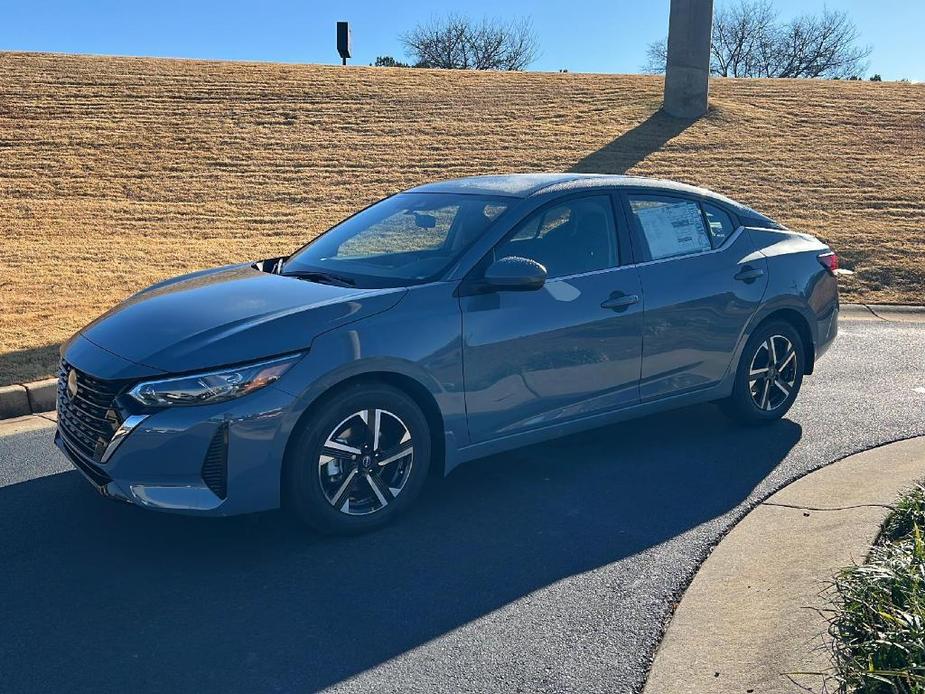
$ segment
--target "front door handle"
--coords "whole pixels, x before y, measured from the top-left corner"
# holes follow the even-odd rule
[[[621,311],[625,310],[630,306],[638,303],[640,299],[638,295],[634,294],[629,295],[614,296],[604,301],[601,305],[602,308],[617,311]]]
[[[761,277],[765,274],[764,270],[759,268],[755,268],[748,266],[746,266],[734,276],[734,279],[748,283],[750,283]]]

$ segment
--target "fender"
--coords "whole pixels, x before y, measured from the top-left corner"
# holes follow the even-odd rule
[[[724,383],[728,381],[730,388],[745,345],[757,326],[773,314],[781,310],[789,310],[796,311],[805,319],[810,331],[813,341],[812,349],[814,354],[818,343],[817,328],[817,318],[806,303],[798,297],[793,295],[778,295],[762,304],[748,322],[738,340],[733,359],[724,379]],[[812,373],[812,364],[807,364],[807,374]]]
[[[468,424],[466,416],[461,343],[461,316],[458,310],[448,311],[446,306],[459,306],[452,294],[457,282],[440,282],[422,286],[404,296],[399,304],[403,310],[387,310],[315,336],[307,355],[274,386],[288,391],[296,398],[285,426],[286,440],[307,410],[331,389],[349,380],[366,375],[395,375],[411,381],[431,398],[441,419],[447,458],[451,461],[455,451],[469,442]],[[288,384],[299,384],[298,391]]]
[[[343,363],[320,375],[298,398],[279,428],[284,443],[276,457],[280,462],[280,470],[288,442],[300,421],[325,394],[351,380],[366,376],[379,378],[391,376],[398,376],[413,382],[421,389],[427,391],[433,400],[441,431],[435,432],[438,436],[442,434],[444,453],[443,474],[448,474],[458,463],[459,440],[468,441],[468,428],[463,404],[461,408],[462,393],[451,393],[426,370],[419,365],[407,360],[390,357],[371,357],[366,359],[354,360]],[[338,334],[333,337],[349,342],[353,340],[349,334]],[[325,367],[319,364],[315,368],[322,372]]]

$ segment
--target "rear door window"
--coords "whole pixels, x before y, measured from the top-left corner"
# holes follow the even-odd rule
[[[651,260],[656,260],[699,253],[711,250],[713,247],[705,219],[698,202],[680,198],[630,194],[629,199],[630,207]]]

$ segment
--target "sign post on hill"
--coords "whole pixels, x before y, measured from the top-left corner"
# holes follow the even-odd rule
[[[348,22],[344,21],[337,21],[337,46],[338,52],[342,60],[342,65],[347,65],[347,59],[351,57],[351,33]]]
[[[713,0],[671,0],[666,72],[664,94],[664,109],[670,115],[680,118],[692,119],[702,116],[708,109],[709,74],[713,9]]]

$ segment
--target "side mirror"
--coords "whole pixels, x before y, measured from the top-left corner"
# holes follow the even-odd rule
[[[531,291],[540,289],[544,286],[547,276],[546,268],[535,260],[519,257],[508,257],[497,260],[486,269],[481,285],[484,291]]]

